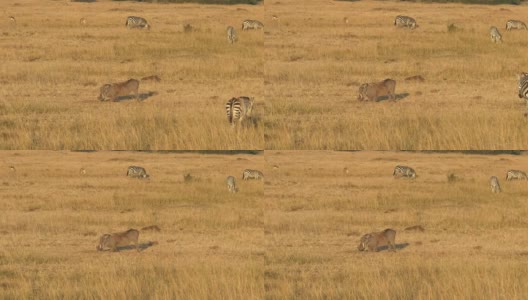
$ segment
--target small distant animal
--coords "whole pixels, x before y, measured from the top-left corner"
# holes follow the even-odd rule
[[[491,41],[495,43],[502,43],[502,36],[497,28],[498,27],[493,26],[491,27],[490,28],[490,33]]]
[[[239,97],[234,97],[229,100],[225,105],[228,122],[234,127],[237,123],[241,124],[243,120],[251,117],[252,110],[254,102],[254,99],[244,96]]]
[[[258,29],[263,29],[264,25],[260,21],[254,20],[244,20],[242,24],[242,29],[243,31],[247,30]]]
[[[418,26],[415,19],[411,17],[399,15],[395,18],[394,25],[398,27],[407,27],[413,29],[417,28]]]
[[[136,99],[139,100],[139,91],[138,93],[139,85],[139,81],[135,79],[130,79],[124,82],[105,84],[100,88],[100,94],[98,98],[99,101],[105,101],[109,100],[116,101],[118,97],[127,96],[133,93]]]
[[[128,29],[138,28],[141,29],[145,29],[150,30],[151,28],[151,26],[144,18],[135,16],[128,16],[125,24]]]
[[[393,176],[397,178],[406,177],[408,177],[414,179],[416,178],[416,173],[414,169],[410,167],[398,165],[399,166],[396,166],[393,172]]]
[[[160,231],[162,230],[156,225],[150,225],[152,226],[148,226],[141,228],[141,231],[148,231],[150,230],[159,232]]]
[[[184,32],[185,33],[190,33],[194,31],[194,27],[190,24],[186,24],[183,26]]]
[[[408,77],[403,80],[408,81],[415,81],[422,82],[426,80],[422,77],[424,76],[419,75],[415,75],[415,76]]]
[[[260,180],[264,179],[264,176],[262,172],[257,170],[247,169],[246,168],[243,172],[243,174],[242,179],[245,180],[255,179],[256,180]]]
[[[80,174],[82,175],[86,175],[87,172],[86,169],[82,168],[80,170]]]
[[[378,247],[384,246],[388,245],[390,250],[395,251],[395,241],[396,231],[391,229],[386,229],[381,232],[374,232],[366,234],[361,237],[360,242],[358,249],[360,251],[379,251]]]
[[[147,179],[150,177],[147,173],[145,169],[143,167],[135,166],[129,166],[127,172],[127,176],[129,177],[143,179]]]
[[[279,166],[278,165],[274,165],[273,168],[274,170],[278,170],[279,168]]]
[[[137,251],[139,252],[138,241],[139,235],[139,231],[134,229],[129,229],[128,231],[108,234],[104,234],[100,237],[98,245],[96,247],[97,251],[104,251],[105,249],[109,249],[112,251],[117,252],[119,247],[127,246],[131,244],[134,244]]]
[[[238,41],[238,37],[236,31],[232,26],[228,26],[226,30],[227,35],[227,39],[230,44],[232,44]]]
[[[159,76],[157,75],[152,75],[150,76],[149,76],[141,78],[141,81],[147,81],[151,80],[153,81],[160,82],[161,80]]]
[[[238,191],[238,186],[237,188],[235,177],[231,176],[228,176],[226,180],[228,191],[232,193],[237,193]]]
[[[80,25],[81,25],[85,26],[87,23],[86,17],[85,19],[84,17],[80,19]]]
[[[496,176],[492,176],[491,178],[490,176],[490,183],[491,191],[494,193],[499,193],[501,192],[501,188],[500,187],[498,178]]]
[[[10,171],[12,172],[16,172],[16,168],[13,166],[9,166]]]
[[[523,22],[518,20],[508,20],[506,24],[506,30],[509,31],[513,29],[522,29],[526,30],[528,29],[527,25]]]
[[[391,79],[386,79],[380,82],[366,83],[360,85],[357,100],[360,101],[377,101],[379,97],[388,95],[389,99],[394,100],[396,99],[395,92],[396,81]]]
[[[349,175],[349,170],[346,166],[343,170],[344,175]]]
[[[524,98],[526,102],[527,107],[528,105],[528,73],[523,73],[525,72],[518,74],[518,95],[520,99]]]
[[[343,21],[345,25],[348,25],[349,21],[348,17],[344,17]]]
[[[14,16],[9,16],[9,18],[10,22],[16,25],[17,21],[16,23],[16,20]]]
[[[507,181],[516,180],[528,180],[528,177],[526,173],[522,171],[518,170],[510,170],[507,172],[506,179]]]

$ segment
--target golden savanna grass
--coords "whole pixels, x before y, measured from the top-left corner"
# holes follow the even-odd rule
[[[518,19],[528,22],[528,6],[443,4],[433,4],[386,1],[303,1],[285,0],[266,3],[266,20],[271,21],[273,15],[278,15],[281,20],[266,27],[265,48],[265,95],[269,105],[266,111],[266,149],[365,149],[369,150],[424,149],[528,149],[528,119],[524,116],[525,106],[517,94],[517,74],[528,69],[528,58],[525,54],[528,46],[528,31],[508,31],[504,30],[507,19]],[[356,101],[359,85],[365,82],[381,81],[387,77],[397,80],[396,92],[400,97],[398,102],[361,103]],[[393,23],[396,15],[407,15],[415,18],[420,27],[415,30],[396,29]],[[497,26],[503,35],[504,44],[492,44],[488,30],[492,25]],[[421,75],[426,79],[423,83],[404,81],[407,77]],[[449,24],[455,24],[460,30],[448,33]],[[344,17],[348,17],[348,26],[343,21]]]
[[[63,1],[20,0],[0,2],[0,9],[5,14],[0,20],[0,57],[2,61],[0,68],[0,147],[4,149],[170,149],[263,149],[263,72],[264,38],[261,31],[241,32],[241,23],[245,18],[262,19],[265,6],[238,5],[156,4],[129,2],[98,1],[93,3],[78,3]],[[139,92],[143,95],[144,101],[126,100],[114,103],[96,101],[102,84],[140,78],[158,74],[162,82],[141,82]],[[255,118],[236,134],[230,129],[225,113],[225,102],[235,96],[251,96],[256,100]],[[126,18],[131,15],[143,16],[153,26],[150,31],[125,29]],[[228,45],[225,30],[230,24],[239,30],[239,43]],[[191,24],[198,31],[188,34],[183,32],[183,24]],[[16,27],[9,22],[8,15],[16,16]],[[85,17],[88,23],[83,27],[78,20]]]
[[[262,169],[264,165],[264,155],[235,154],[227,155],[179,153],[100,152],[96,153],[29,151],[4,152],[0,164],[0,298],[11,299],[262,299],[264,295],[263,285],[264,249],[262,197],[263,181],[241,181],[242,172],[245,168]],[[95,247],[101,234],[141,228],[155,224],[162,230],[140,232],[139,243],[144,247],[139,253],[132,249],[116,252],[97,252]],[[149,180],[126,178],[126,172],[129,165],[143,166],[151,176]],[[232,194],[227,191],[225,178],[229,175],[235,176],[239,182],[240,193]],[[183,175],[190,173],[194,180],[185,182]],[[80,167],[87,170],[86,175],[79,175]],[[159,243],[147,248],[150,241]],[[11,171],[8,166],[15,166],[16,172]]]
[[[528,295],[528,239],[526,234],[528,207],[528,181],[505,182],[507,169],[521,169],[528,172],[528,156],[412,153],[394,152],[366,152],[266,151],[265,214],[266,263],[265,284],[267,299],[526,299]],[[357,248],[361,235],[387,228],[396,229],[396,253],[384,250],[377,253],[359,252]],[[417,180],[392,179],[393,168],[399,164],[410,166],[417,170]],[[503,190],[502,194],[491,194],[488,181],[493,174],[499,178]],[[404,231],[408,226],[423,225],[424,231]],[[343,167],[349,167],[349,176],[343,175]]]

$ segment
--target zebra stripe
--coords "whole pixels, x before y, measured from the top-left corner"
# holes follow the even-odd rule
[[[518,75],[519,82],[518,83],[518,94],[519,98],[524,98],[526,102],[527,107],[528,105],[528,73],[522,73]]]
[[[418,26],[415,19],[411,17],[399,15],[395,18],[394,25],[398,27],[408,27],[412,29],[414,29]]]
[[[135,166],[129,166],[128,168],[127,175],[128,177],[144,179],[148,179],[149,177],[149,176],[146,172],[146,171],[143,167]]]
[[[133,16],[128,16],[125,24],[129,29],[134,28],[139,28],[146,29],[150,30],[151,27],[145,19],[141,17]]]
[[[226,104],[226,109],[227,117],[229,122],[233,127],[238,121],[239,125],[245,118],[249,118],[251,116],[254,100],[248,97],[243,96],[237,98],[235,97],[229,100]]]
[[[490,176],[490,183],[491,191],[494,193],[499,193],[501,192],[501,188],[500,187],[498,178],[496,176],[492,176],[491,178]]]
[[[247,169],[243,171],[243,174],[242,179],[245,180],[253,179],[258,180],[262,180],[264,177],[263,173],[261,171],[249,169]]]
[[[235,177],[231,176],[228,176],[226,180],[228,191],[232,193],[237,193],[238,191],[238,187],[237,189]]]
[[[401,166],[399,165],[395,167],[393,174],[394,177],[409,177],[413,179],[417,178],[416,177],[416,173],[414,169],[406,166]]]
[[[228,26],[226,31],[227,33],[227,39],[230,44],[236,43],[238,39],[237,34],[235,30],[232,26]]]
[[[506,179],[507,180],[509,181],[514,180],[528,180],[528,177],[526,173],[522,171],[518,170],[510,170],[507,172]]]
[[[497,43],[499,42],[502,43],[502,36],[497,28],[498,27],[493,26],[491,27],[490,28],[490,35],[492,42]]]
[[[525,23],[521,21],[517,20],[508,20],[506,24],[506,30],[511,31],[509,30],[516,29],[523,29],[527,30],[528,29]]]
[[[243,31],[253,29],[263,29],[264,25],[260,21],[254,20],[244,20],[242,24],[242,29]]]

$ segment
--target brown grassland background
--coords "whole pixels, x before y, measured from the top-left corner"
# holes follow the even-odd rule
[[[528,24],[528,6],[497,5],[431,4],[388,1],[358,1],[282,0],[266,2],[266,21],[276,14],[281,20],[266,27],[265,46],[265,96],[269,106],[266,110],[266,149],[344,149],[390,150],[403,149],[528,149],[528,119],[523,115],[527,109],[517,94],[517,73],[528,71],[528,31],[505,32],[505,26],[507,19],[520,19]],[[398,102],[360,103],[356,100],[359,85],[365,82],[380,81],[390,77],[397,81],[396,92],[401,98]],[[415,18],[420,27],[415,30],[396,29],[393,24],[396,15],[407,15]],[[490,41],[489,28],[496,25],[503,35],[504,44],[496,45]],[[406,82],[403,78],[421,74],[425,79],[424,83]],[[454,23],[461,30],[448,33],[448,25]],[[343,18],[349,17],[349,25],[344,25]]]
[[[121,149],[132,150],[167,149],[264,149],[262,118],[264,113],[263,84],[264,43],[262,31],[240,32],[243,19],[263,19],[264,5],[239,5],[151,4],[145,3],[100,1],[93,3],[75,3],[67,1],[16,0],[0,2],[0,87],[0,149]],[[143,95],[155,94],[138,103],[134,100],[124,100],[117,103],[100,102],[96,99],[103,84],[154,75],[161,76],[161,83],[141,82],[139,90]],[[233,133],[227,122],[224,105],[232,96],[254,96],[256,103],[254,122],[242,128],[239,136]],[[124,23],[129,15],[138,15],[147,19],[152,26],[151,31],[127,30]],[[225,29],[230,24],[239,31],[239,42],[232,46],[227,43]],[[191,34],[183,34],[183,25],[188,23],[199,30]],[[16,16],[17,25],[10,24],[8,16]],[[83,27],[78,22],[84,16],[89,24]]]
[[[89,153],[30,151],[2,151],[0,174],[0,298],[7,299],[262,299],[264,295],[263,284],[264,248],[262,199],[263,195],[263,181],[241,181],[241,175],[244,168],[263,169],[264,155],[235,154],[231,155],[207,155],[191,153],[156,153],[110,152]],[[156,225],[162,230],[140,232],[139,243],[159,242],[138,253],[134,250],[123,250],[118,253],[96,251],[95,247],[100,234]],[[126,178],[128,165],[144,166],[151,177],[150,181]],[[237,194],[229,194],[224,181],[229,174],[237,178],[240,190]],[[197,180],[185,183],[183,176],[188,172]],[[83,177],[78,171],[83,167],[88,171]],[[16,167],[16,172],[9,171],[11,165]]]
[[[526,233],[528,210],[528,181],[505,182],[507,169],[528,170],[528,156],[443,154],[383,152],[358,152],[266,151],[265,214],[266,265],[265,282],[267,299],[526,299],[528,295],[528,239]],[[359,252],[357,248],[361,234],[391,228],[396,230],[397,252],[381,251],[377,253]],[[414,167],[418,175],[416,180],[392,179],[393,168],[399,164]],[[487,181],[493,174],[499,178],[503,190],[502,194],[492,194]],[[408,226],[421,225],[426,231],[404,231]],[[448,183],[447,174],[454,174],[459,179]],[[350,169],[350,176],[343,175],[344,166]]]

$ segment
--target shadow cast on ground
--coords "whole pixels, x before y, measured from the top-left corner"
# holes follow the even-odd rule
[[[158,92],[157,92],[150,91],[146,93],[142,93],[138,94],[138,98],[137,99],[135,95],[121,96],[116,98],[114,102],[119,102],[132,100],[136,100],[143,101],[153,96],[158,94]]]
[[[395,94],[395,100],[393,101],[398,101],[403,99],[409,96],[411,94],[407,93],[402,93],[400,94]],[[389,100],[389,96],[381,96],[377,98],[376,102],[386,101]]]

